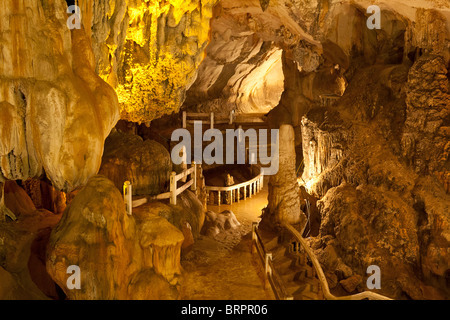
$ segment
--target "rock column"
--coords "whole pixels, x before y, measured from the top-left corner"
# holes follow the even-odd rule
[[[279,135],[279,170],[277,174],[270,177],[269,182],[269,187],[268,206],[265,210],[261,224],[272,229],[284,222],[300,226],[302,229],[306,222],[306,218],[300,207],[299,186],[297,181],[295,165],[296,167],[295,139],[294,130],[291,125],[281,125]]]

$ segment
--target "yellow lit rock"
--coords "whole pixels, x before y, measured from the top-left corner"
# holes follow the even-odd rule
[[[198,1],[178,0],[163,1],[131,0],[128,4],[129,26],[127,32],[123,56],[123,66],[118,76],[118,84],[116,88],[121,108],[121,119],[137,122],[147,122],[178,110],[185,98],[185,93],[197,76],[197,69],[204,56],[204,50],[209,41],[210,20],[212,16],[212,10],[217,0]]]

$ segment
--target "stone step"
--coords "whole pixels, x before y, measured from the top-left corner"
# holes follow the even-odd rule
[[[271,240],[264,243],[265,248],[267,252],[273,252],[275,248],[281,247],[280,246],[278,243],[278,237],[274,237],[276,238],[272,238]]]

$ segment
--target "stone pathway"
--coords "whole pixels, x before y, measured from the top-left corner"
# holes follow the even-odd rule
[[[232,205],[208,206],[209,210],[220,212],[227,210],[233,211],[241,224],[236,230],[228,230],[218,235],[214,238],[203,236],[195,243],[193,249],[182,258],[182,266],[184,271],[180,293],[180,299],[199,300],[271,300],[275,298],[270,288],[264,290],[263,273],[263,268],[256,256],[251,255],[251,230],[252,222],[260,220],[261,211],[267,204],[268,189],[266,184],[262,191],[250,199]]]

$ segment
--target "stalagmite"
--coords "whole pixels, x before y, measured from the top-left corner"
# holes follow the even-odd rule
[[[306,218],[300,207],[299,188],[295,171],[296,160],[294,141],[294,128],[290,125],[283,125],[280,127],[279,140],[279,170],[277,174],[270,177],[269,184],[269,194],[268,199],[269,203],[264,213],[261,224],[273,228],[284,222],[292,224],[298,224],[302,230],[306,222]]]

